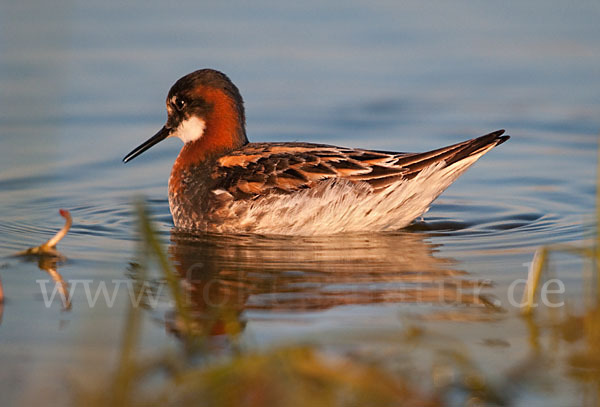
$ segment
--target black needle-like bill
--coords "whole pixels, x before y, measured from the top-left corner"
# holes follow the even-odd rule
[[[123,158],[123,162],[126,163],[144,152],[156,144],[168,137],[170,133],[170,129],[164,126],[156,134],[149,139],[133,150]]]

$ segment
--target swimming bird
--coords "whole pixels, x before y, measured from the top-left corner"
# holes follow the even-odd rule
[[[152,137],[129,153],[122,161],[127,162],[166,138],[179,137],[184,144],[173,166],[168,185],[169,204],[175,227],[189,232],[207,232],[311,235],[395,230],[405,227],[428,210],[432,202],[469,167],[489,150],[510,138],[501,130],[463,142],[424,153],[406,153],[369,150],[299,142],[250,143],[246,134],[244,104],[239,90],[225,74],[211,69],[202,69],[181,77],[171,88],[165,101],[168,117],[165,125]]]

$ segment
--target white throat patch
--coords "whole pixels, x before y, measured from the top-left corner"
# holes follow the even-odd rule
[[[181,139],[185,144],[199,139],[203,136],[206,125],[205,121],[197,117],[193,116],[188,119],[181,122],[177,129],[170,135],[173,137],[177,137]]]

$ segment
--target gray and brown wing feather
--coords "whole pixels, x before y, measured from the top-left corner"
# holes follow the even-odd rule
[[[353,182],[366,182],[376,190],[382,189],[399,180],[412,178],[425,168],[443,161],[448,166],[506,141],[510,136],[503,136],[504,131],[500,130],[484,136],[446,147],[423,153],[406,153],[353,149],[326,145],[302,143],[251,143],[219,159],[212,174],[215,189],[228,192],[235,199],[246,199],[270,193],[288,193],[307,188],[311,188],[321,181],[334,178],[346,179]]]

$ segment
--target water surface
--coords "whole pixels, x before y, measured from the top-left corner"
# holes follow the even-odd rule
[[[137,258],[133,196],[144,194],[168,253],[193,296],[196,320],[217,327],[211,309],[228,306],[243,326],[242,341],[248,347],[264,348],[306,340],[328,349],[402,353],[390,337],[413,323],[456,341],[493,377],[501,375],[531,353],[528,328],[511,304],[511,283],[525,277],[534,252],[542,244],[576,241],[588,237],[594,209],[596,155],[600,118],[600,6],[594,0],[571,3],[536,1],[493,3],[452,2],[305,2],[291,6],[261,0],[250,5],[148,2],[77,2],[64,0],[48,5],[24,0],[0,6],[0,136],[0,277],[5,298],[0,328],[0,397],[3,405],[28,404],[44,399],[65,401],[74,380],[92,383],[114,367],[129,299],[126,287]],[[224,70],[239,87],[246,101],[249,138],[253,141],[306,141],[384,150],[421,151],[448,145],[504,127],[513,139],[487,154],[436,201],[424,219],[397,233],[327,237],[189,236],[174,232],[165,193],[170,168],[180,146],[178,140],[168,140],[125,166],[120,158],[163,126],[165,92],[178,77],[204,66]],[[58,208],[71,210],[74,227],[58,248],[68,259],[56,266],[73,294],[70,311],[57,300],[46,306],[41,288],[53,278],[35,262],[9,257],[12,253],[47,240],[62,224]],[[178,322],[165,291],[158,295],[158,307],[146,310],[142,351],[178,347]],[[559,368],[551,372],[558,384],[554,391],[519,391],[515,404],[579,403],[580,381],[564,378]],[[580,260],[561,256],[555,268],[574,298],[581,294]],[[85,285],[93,292],[103,283],[110,291],[120,283],[113,305],[101,298],[91,307]]]

